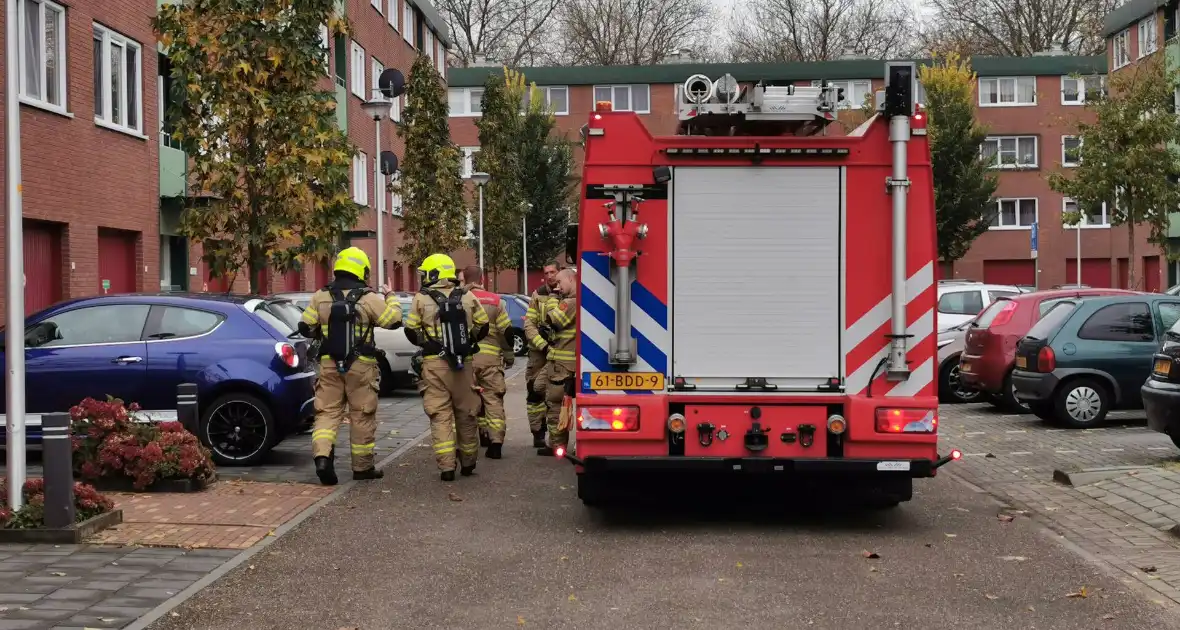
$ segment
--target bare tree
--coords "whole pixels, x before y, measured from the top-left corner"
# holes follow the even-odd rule
[[[1116,0],[930,0],[929,5],[933,12],[929,28],[923,29],[922,40],[927,50],[953,50],[961,53],[1003,56],[1027,56],[1035,53],[1058,49],[1070,54],[1101,54],[1106,48],[1102,34],[1103,16],[1117,5]]]
[[[556,10],[563,0],[439,0],[437,6],[450,28],[454,41],[452,56],[461,65],[466,66],[481,58],[490,59],[509,66],[534,65],[549,54],[545,47],[544,29],[553,25]]]
[[[716,21],[710,0],[566,0],[560,10],[560,47],[557,57],[551,61],[577,65],[646,65],[660,63],[670,52],[682,48],[705,51]]]
[[[823,61],[836,59],[848,52],[875,58],[901,57],[912,53],[916,19],[910,6],[903,0],[749,0],[735,11],[730,28],[730,56],[737,62]]]

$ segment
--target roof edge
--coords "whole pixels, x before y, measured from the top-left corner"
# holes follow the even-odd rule
[[[452,44],[449,28],[437,10],[429,0],[405,0],[416,6],[422,13],[427,22],[435,33],[437,38],[449,49]]]

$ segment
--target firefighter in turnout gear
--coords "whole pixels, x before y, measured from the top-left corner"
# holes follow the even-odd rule
[[[338,481],[333,461],[338,428],[345,416],[345,404],[350,421],[351,460],[354,480],[379,479],[384,476],[374,465],[376,418],[381,373],[377,359],[379,351],[373,341],[374,327],[396,329],[402,325],[402,310],[397,296],[383,286],[385,297],[381,297],[366,285],[370,275],[370,263],[364,251],[354,246],[340,252],[334,264],[334,280],[313,295],[298,325],[300,333],[309,338],[321,338],[320,355],[321,368],[315,391],[315,419],[312,436],[313,452],[316,474],[323,485],[335,485]]]
[[[476,298],[458,286],[454,260],[443,254],[433,254],[425,259],[418,270],[420,275],[420,292],[414,296],[406,322],[406,336],[410,342],[423,348],[424,354],[420,376],[424,410],[430,418],[432,444],[442,481],[454,481],[457,450],[460,475],[469,476],[474,472],[478,455],[479,441],[476,417],[480,402],[474,388],[473,355],[490,328],[487,314]]]
[[[523,324],[525,337],[529,347],[528,362],[526,369],[526,409],[530,427],[534,440],[534,447],[540,448],[545,446],[547,381],[545,374],[549,344],[547,338],[552,338],[552,329],[542,322],[542,315],[555,297],[552,292],[556,284],[559,268],[557,264],[551,263],[544,267],[545,282],[530,297],[530,301]]]
[[[549,436],[547,446],[538,449],[538,455],[553,455],[558,447],[565,448],[568,444],[569,426],[560,426],[563,401],[566,396],[573,396],[576,371],[577,302],[576,297],[577,279],[574,270],[566,268],[559,272],[557,278],[557,298],[549,301],[542,320],[552,328],[553,334],[549,344],[545,377],[547,382],[546,405],[546,417]]]
[[[464,288],[477,298],[488,317],[490,331],[478,345],[478,351],[472,362],[476,385],[479,389],[483,411],[478,419],[481,444],[487,447],[486,455],[491,459],[500,459],[506,431],[506,417],[504,407],[504,397],[506,393],[505,368],[514,365],[515,356],[510,343],[507,339],[507,331],[512,326],[500,295],[486,291],[482,285],[483,272],[480,267],[473,265],[465,268],[461,274],[466,282]]]

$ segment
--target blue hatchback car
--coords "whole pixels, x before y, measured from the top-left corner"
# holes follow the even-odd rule
[[[304,429],[314,418],[314,389],[317,376],[307,355],[309,343],[289,327],[290,309],[298,309],[291,302],[254,296],[174,293],[166,294],[125,294],[83,298],[62,302],[26,318],[26,387],[27,437],[30,444],[41,442],[40,414],[65,411],[87,397],[103,400],[108,395],[141,405],[143,416],[157,421],[176,420],[177,385],[196,383],[200,413],[198,438],[211,449],[216,464],[242,466],[260,464],[271,449],[285,437]],[[0,421],[0,438],[5,425]]]

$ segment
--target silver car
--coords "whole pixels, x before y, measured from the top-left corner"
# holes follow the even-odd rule
[[[374,343],[385,355],[379,359],[382,371],[382,395],[391,394],[396,388],[412,386],[416,377],[411,370],[411,358],[419,349],[407,340],[403,327],[393,330],[379,328],[374,331]],[[302,310],[307,307],[313,292],[292,292],[278,294],[274,296],[289,299]],[[408,313],[412,299],[412,294],[397,292],[403,311],[403,320]]]
[[[975,320],[974,318],[939,333],[938,343],[939,377],[939,393],[941,401],[945,403],[966,403],[975,402],[981,399],[981,393],[964,387],[959,377],[960,356],[964,349],[966,332]]]

